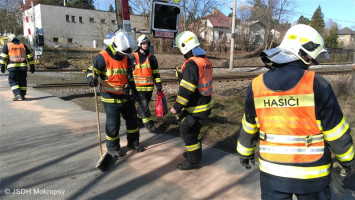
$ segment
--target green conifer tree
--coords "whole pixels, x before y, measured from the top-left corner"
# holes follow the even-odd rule
[[[321,10],[320,4],[319,6],[314,13],[312,17],[309,25],[313,27],[315,29],[322,35],[324,34],[325,23],[323,17],[324,19],[324,16]]]
[[[310,20],[302,15],[302,17],[301,15],[297,22],[297,24],[304,24],[308,25],[310,22]]]
[[[338,26],[336,25],[334,25],[330,27],[329,30],[327,34],[326,33],[324,37],[325,47],[328,48],[338,48],[338,40],[337,42],[338,34]]]

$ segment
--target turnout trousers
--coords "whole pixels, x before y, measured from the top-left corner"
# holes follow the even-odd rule
[[[137,112],[138,114],[138,120],[142,120],[143,123],[145,127],[148,127],[153,125],[153,123],[151,117],[151,113],[149,108],[149,104],[151,100],[152,94],[154,92],[150,91],[138,91],[138,95],[141,97],[137,100],[138,102]]]
[[[184,141],[186,150],[187,150],[187,161],[191,163],[197,163],[201,161],[202,159],[202,152],[201,137],[200,132],[202,125],[202,119],[197,117],[193,117],[191,114],[187,114],[180,122],[180,134]]]
[[[106,114],[106,141],[107,139],[106,145],[108,149],[115,150],[120,150],[120,139],[119,135],[120,125],[120,115],[125,120],[126,124],[127,141],[127,145],[133,145],[134,143],[139,144],[139,129],[138,129],[136,113],[134,105],[132,101],[130,101],[123,103],[107,103],[103,102],[104,107]]]
[[[286,193],[275,191],[272,190],[264,186],[261,186],[261,194],[262,200],[292,200],[293,193]],[[331,198],[331,194],[329,186],[323,190],[319,192],[304,194],[294,194],[297,198],[299,200],[330,200]]]
[[[8,81],[11,89],[14,95],[18,95],[25,96],[27,92],[27,68],[25,67],[15,67],[11,68],[8,68],[9,75],[8,76]]]

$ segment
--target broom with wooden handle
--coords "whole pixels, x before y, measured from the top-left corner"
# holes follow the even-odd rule
[[[112,157],[111,155],[106,152],[103,154],[101,137],[100,128],[99,112],[98,107],[98,103],[96,86],[94,86],[95,104],[97,120],[97,127],[99,143],[100,153],[100,160],[97,162],[96,167],[97,168],[102,171],[104,172],[107,168]],[[92,68],[93,77],[94,79],[96,78],[95,69],[93,63],[93,57],[91,54]]]

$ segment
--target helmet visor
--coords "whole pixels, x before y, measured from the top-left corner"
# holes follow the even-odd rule
[[[122,53],[127,54],[128,54],[132,53],[132,49],[130,48],[127,49],[123,51],[122,52]]]
[[[316,60],[321,61],[329,60],[330,58],[329,54],[328,54],[327,50],[324,49],[317,55]]]

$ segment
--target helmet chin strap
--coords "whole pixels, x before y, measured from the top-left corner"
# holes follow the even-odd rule
[[[270,59],[267,58],[267,56],[262,56],[262,58],[261,59],[264,64],[265,67],[270,70],[273,71],[276,67],[271,64],[272,65],[268,64],[271,62]]]
[[[144,53],[144,55],[149,53],[149,48],[146,50],[142,49],[144,48],[139,47],[139,50],[142,50]]]
[[[108,44],[108,46],[110,49],[113,55],[116,55],[117,54],[115,50],[113,48],[111,44]]]

